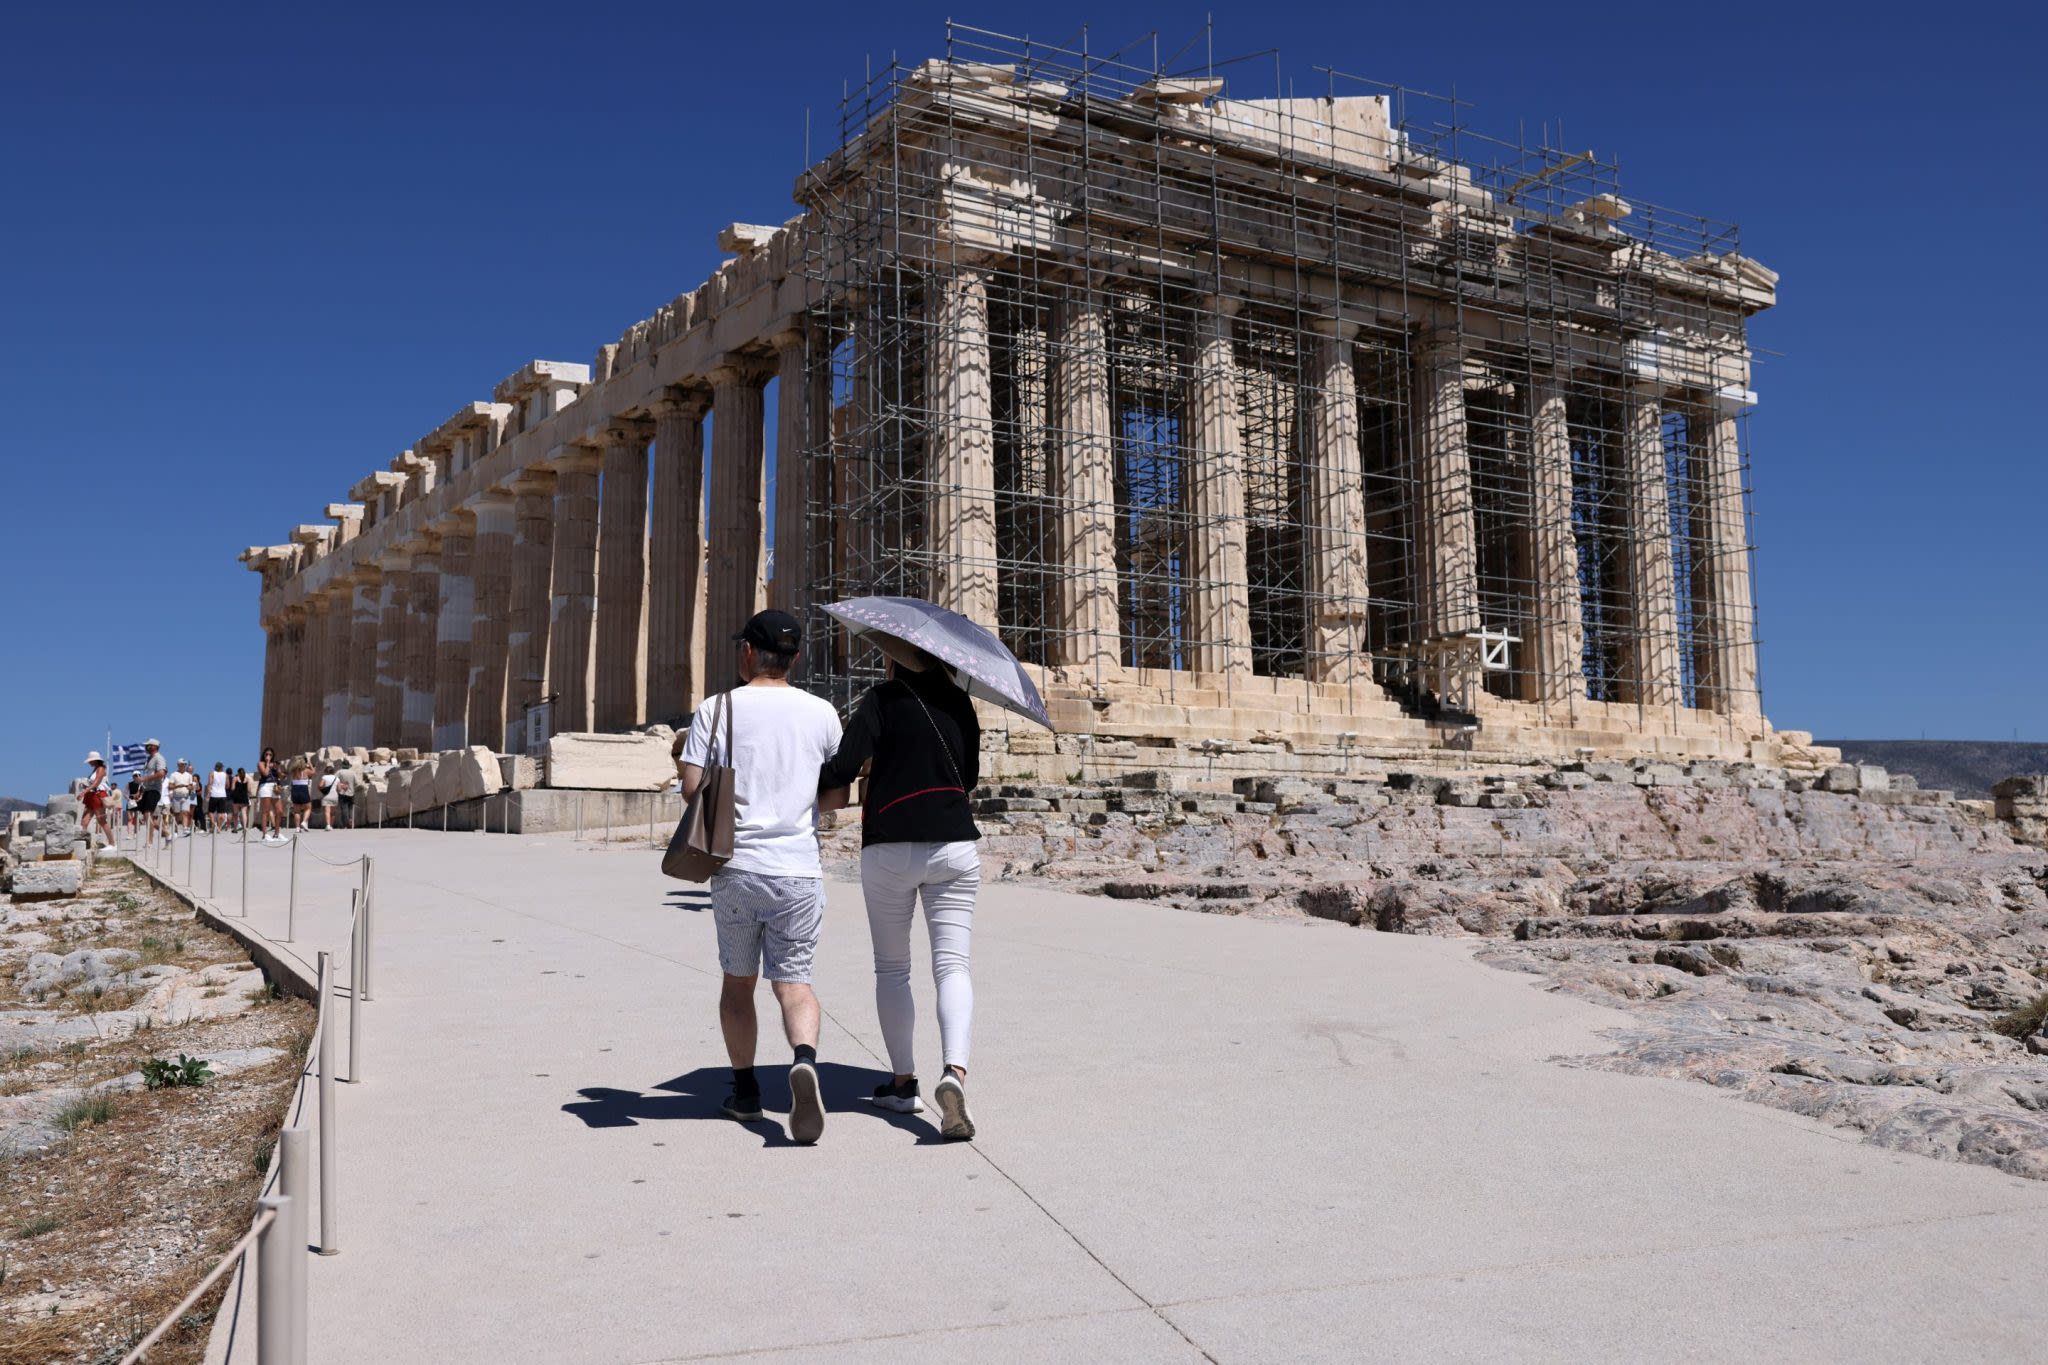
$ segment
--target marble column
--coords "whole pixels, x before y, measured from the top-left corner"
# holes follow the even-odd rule
[[[441,532],[441,576],[432,677],[433,713],[432,746],[438,752],[468,746],[467,708],[475,611],[474,573],[475,517],[466,507],[454,511],[435,528]]]
[[[713,388],[713,427],[706,590],[707,605],[706,676],[702,683],[707,692],[722,691],[735,683],[735,653],[731,641],[754,610],[761,565],[763,436],[765,368],[750,357],[728,356],[709,375]]]
[[[689,391],[657,403],[650,543],[650,574],[647,706],[650,720],[669,721],[690,714],[696,703],[692,645],[704,549],[702,530],[703,474],[703,417],[709,402],[705,395]]]
[[[336,575],[324,600],[327,605],[327,625],[323,649],[323,700],[319,745],[342,747],[347,745],[351,690],[354,669],[351,648],[354,626],[355,581],[352,576]]]
[[[404,659],[404,695],[399,745],[425,753],[433,750],[435,655],[438,644],[441,580],[439,535],[428,531],[412,547]]]
[[[1625,465],[1629,538],[1625,588],[1633,657],[1630,700],[1646,707],[1662,707],[1679,702],[1679,659],[1666,462],[1663,429],[1663,387],[1638,381],[1629,387],[1625,439]]]
[[[1121,632],[1115,552],[1114,444],[1108,343],[1103,301],[1094,288],[1079,284],[1070,290],[1060,310],[1054,372],[1055,436],[1053,486],[1056,508],[1055,547],[1055,620],[1047,654],[1052,663],[1101,675],[1119,668]]]
[[[647,584],[648,427],[641,422],[621,422],[610,427],[603,433],[594,725],[599,731],[624,731],[643,721],[641,649],[643,613]]]
[[[278,660],[272,732],[266,736],[264,743],[277,749],[281,759],[297,749],[299,684],[302,655],[304,608],[295,604],[280,614]]]
[[[790,328],[772,338],[777,350],[777,451],[774,529],[774,576],[770,583],[770,604],[804,618],[813,585],[824,567],[814,551],[809,505],[816,462],[827,458],[825,438],[829,422],[829,406],[821,412],[818,397],[822,389],[829,403],[829,373],[813,376],[807,364],[807,332]]]
[[[298,673],[295,679],[295,717],[291,745],[294,753],[309,752],[320,747],[325,699],[325,657],[330,603],[325,596],[309,593],[305,600]]]
[[[1343,684],[1371,680],[1371,663],[1364,636],[1368,586],[1360,453],[1359,409],[1352,343],[1359,327],[1353,322],[1324,318],[1312,323],[1317,336],[1306,436],[1310,584],[1307,674],[1311,680]]]
[[[1476,534],[1464,392],[1464,359],[1454,336],[1427,341],[1420,351],[1417,425],[1416,520],[1418,640],[1441,640],[1479,630],[1481,625],[1477,601]]]
[[[925,381],[925,404],[931,419],[927,437],[928,525],[933,558],[931,600],[994,630],[997,623],[997,545],[995,519],[994,454],[986,272],[960,267],[934,280]]]
[[[382,569],[374,560],[359,565],[353,577],[350,636],[347,650],[348,690],[344,733],[340,742],[347,747],[368,749],[374,745],[374,722],[378,688],[378,668],[381,627],[381,600],[384,578]]]
[[[400,743],[405,707],[406,643],[410,612],[411,555],[404,551],[388,551],[379,559],[382,572],[375,660],[375,695],[372,730],[374,746],[396,748]]]
[[[600,455],[593,449],[575,448],[555,460],[556,482],[548,677],[555,699],[552,712],[552,730],[557,733],[588,732],[592,726],[591,677],[599,544],[599,495]]]
[[[1577,546],[1572,522],[1573,475],[1566,388],[1561,375],[1537,375],[1530,404],[1532,461],[1531,468],[1534,579],[1531,615],[1535,624],[1534,640],[1525,643],[1535,675],[1535,696],[1553,722],[1567,721],[1587,695],[1582,663],[1584,638]]]
[[[260,712],[258,748],[277,745],[280,732],[280,705],[282,697],[282,684],[285,628],[281,620],[274,620],[265,626],[265,647],[262,703]]]
[[[529,469],[511,483],[514,502],[511,597],[509,614],[506,723],[509,750],[524,753],[526,713],[546,697],[552,604],[552,572],[556,475],[547,469]]]
[[[495,752],[504,752],[509,629],[514,555],[514,500],[510,493],[493,488],[478,496],[469,506],[476,519],[475,572],[475,622],[472,637],[468,708],[469,744],[487,746]]]
[[[1252,670],[1247,570],[1243,424],[1232,320],[1240,305],[1236,298],[1217,295],[1202,300],[1195,321],[1195,346],[1188,401],[1189,493],[1194,524],[1191,563],[1191,664],[1195,671],[1248,677]]]
[[[1712,395],[1693,417],[1699,426],[1694,455],[1701,463],[1704,577],[1708,600],[1695,610],[1696,628],[1704,638],[1701,705],[1724,715],[1754,719],[1761,715],[1738,416],[1749,395],[1741,391]]]

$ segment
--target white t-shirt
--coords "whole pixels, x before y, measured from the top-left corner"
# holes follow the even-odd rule
[[[818,785],[821,766],[835,754],[842,734],[839,718],[828,702],[790,686],[743,686],[725,695],[732,699],[733,765],[736,771],[734,855],[727,865],[731,870],[786,877],[820,877],[822,873],[816,834]],[[703,767],[711,757],[724,761],[724,703],[710,698],[695,713],[682,754],[683,763]]]

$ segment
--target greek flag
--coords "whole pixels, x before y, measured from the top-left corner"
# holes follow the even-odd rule
[[[143,743],[115,745],[108,756],[110,777],[119,779],[141,770],[147,758],[146,747]]]

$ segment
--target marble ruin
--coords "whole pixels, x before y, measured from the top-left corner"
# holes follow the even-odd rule
[[[731,259],[583,364],[535,359],[453,413],[276,545],[249,548],[266,636],[262,738],[282,750],[530,751],[545,734],[624,733],[679,720],[728,680],[731,634],[768,602],[802,613],[811,630],[801,683],[843,703],[877,674],[879,657],[828,629],[818,602],[871,592],[927,596],[993,625],[1041,677],[1058,736],[990,721],[991,777],[1062,780],[1079,767],[1341,774],[1357,756],[1499,762],[1648,758],[1778,764],[1809,737],[1772,731],[1759,706],[1742,417],[1755,403],[1747,318],[1774,303],[1776,275],[1740,253],[1733,227],[1624,200],[1613,167],[1588,154],[1487,142],[1421,97],[1335,76],[1317,97],[1239,98],[1237,75],[1170,75],[953,28],[946,59],[886,69],[845,97],[839,147],[796,178],[797,215],[776,227],[733,223],[718,238]]]

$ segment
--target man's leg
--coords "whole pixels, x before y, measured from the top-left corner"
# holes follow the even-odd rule
[[[730,1063],[737,1070],[752,1069],[755,1060],[758,1037],[758,1022],[754,999],[758,977],[724,975],[719,1005],[721,1029]]]
[[[822,926],[823,884],[819,878],[759,878],[762,890],[773,902],[763,915],[763,965],[782,1011],[785,1033],[794,1053],[789,1072],[791,1098],[790,1137],[799,1144],[815,1143],[823,1133],[825,1114],[816,1062],[820,1009],[810,984],[816,944]]]
[[[808,982],[775,982],[770,984],[781,1010],[785,1035],[792,1048],[809,1048],[815,1051],[818,1042],[821,1011],[812,987]],[[749,1001],[749,1017],[753,1012]]]

